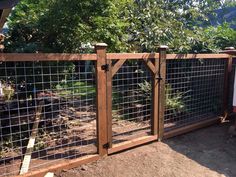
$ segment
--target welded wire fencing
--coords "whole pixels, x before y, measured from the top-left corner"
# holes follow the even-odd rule
[[[25,164],[29,163],[25,157],[27,154],[31,159],[28,171],[40,169],[59,162],[63,159],[72,159],[89,154],[94,154],[97,152],[95,144],[96,142],[96,107],[95,101],[96,95],[94,62],[90,61],[68,62],[69,61],[53,62],[32,62],[2,62],[0,65],[0,77],[2,94],[0,104],[0,136],[1,140],[0,151],[0,176],[18,175]],[[31,149],[28,147],[31,140],[35,141]]]
[[[151,129],[151,108],[152,91],[151,80],[151,74],[145,66],[142,60],[127,60],[118,71],[113,78],[112,97],[112,122],[113,142],[114,144],[133,139],[133,138],[143,136],[150,134]]]
[[[231,102],[232,88],[231,80],[229,84],[230,89],[226,91],[228,81],[226,77],[230,55],[226,54],[200,54],[178,55],[172,54],[166,55],[166,48],[161,49],[159,53],[142,53],[116,54],[106,53],[106,45],[96,46],[96,54],[5,54],[0,56],[0,105],[0,176],[13,176],[24,174],[44,175],[48,171],[58,171],[59,169],[75,167],[81,164],[96,160],[101,156],[121,151],[138,145],[190,131],[205,126],[205,120],[219,119],[220,115],[224,117],[225,101]],[[235,66],[235,59],[232,64]]]
[[[189,60],[167,60],[166,91],[166,102],[165,123],[165,127],[167,131],[172,129],[202,121],[202,120],[209,119],[222,115],[223,109],[224,91],[225,73],[227,60],[223,59],[193,59]]]

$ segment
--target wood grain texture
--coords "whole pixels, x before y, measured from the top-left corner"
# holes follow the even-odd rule
[[[123,142],[124,143],[120,143],[116,145],[112,145],[114,146],[110,149],[108,151],[109,154],[117,153],[117,152],[125,150],[131,148],[141,145],[151,142],[155,141],[157,140],[157,136],[145,136],[135,139]]]
[[[158,68],[156,68],[155,63],[154,65],[150,59],[144,59],[144,62],[146,66],[151,73],[155,75],[155,73],[156,73]],[[155,61],[157,60],[155,59],[154,59]]]
[[[1,31],[7,19],[7,18],[11,12],[12,9],[10,8],[6,8],[8,9],[3,9],[2,12],[2,14],[0,14],[0,31]]]
[[[57,53],[0,53],[0,61],[69,61],[88,60],[97,60],[97,55],[95,54],[75,54]]]
[[[159,56],[159,54],[157,53],[107,53],[107,59],[111,60],[118,59],[122,60],[131,59],[151,59],[158,58]]]
[[[87,60],[97,60],[97,58],[96,54],[78,54],[58,53],[4,53],[0,54],[0,61],[68,61]],[[113,60],[117,59],[121,60],[134,59],[152,59],[159,58],[159,54],[157,53],[108,53],[107,55],[107,59]],[[228,59],[230,55],[226,54],[167,54],[166,60],[178,59]]]
[[[159,102],[158,125],[158,138],[160,141],[163,137],[164,133],[164,123],[165,105],[165,101],[166,103],[165,96],[165,89],[166,71],[166,49],[164,49],[160,48],[159,51],[159,67],[161,79],[159,83]]]
[[[213,117],[215,118],[210,118],[206,120],[193,124],[178,128],[164,133],[164,137],[162,138],[166,139],[174,137],[180,135],[193,131],[199,129],[215,124],[220,123],[221,119],[220,117]]]
[[[227,118],[228,112],[228,108],[229,98],[230,100],[229,95],[230,97],[229,92],[229,84],[231,79],[230,78],[232,75],[232,56],[229,56],[225,69],[224,80],[224,89],[223,100],[223,104],[222,108],[223,108],[222,112],[222,116],[226,118]]]
[[[158,128],[159,110],[159,82],[157,78],[159,74],[160,59],[155,59],[154,62],[154,72],[152,74],[152,106],[151,123],[151,134],[153,135],[157,135],[158,133]]]
[[[229,57],[229,55],[227,54],[167,54],[166,58],[167,60],[180,59],[228,59]]]
[[[99,160],[100,156],[98,155],[90,155],[76,159],[71,160],[65,159],[64,162],[60,162],[59,164],[55,163],[55,165],[53,165],[47,168],[38,169],[38,170],[33,172],[29,172],[25,174],[17,176],[15,177],[42,177],[48,173],[49,172],[53,172],[57,173],[63,170],[71,169],[79,166],[85,164],[95,161]]]
[[[123,65],[125,63],[126,59],[122,60],[118,60],[114,65],[113,67],[112,65],[112,78],[114,76]],[[112,62],[110,61],[106,61],[110,63]]]
[[[106,71],[102,69],[102,66],[106,64],[106,47],[97,45],[95,48],[97,54],[96,71],[97,99],[96,98],[97,110],[97,128],[98,148],[98,152],[100,156],[103,156],[107,154],[107,149],[103,146],[108,143],[108,131],[107,124],[108,126],[107,115],[107,86],[106,88],[107,80],[107,76]]]

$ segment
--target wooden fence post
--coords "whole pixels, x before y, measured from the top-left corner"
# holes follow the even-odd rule
[[[235,52],[236,54],[236,50],[234,48],[228,47],[223,53],[229,54],[229,58],[228,58],[225,70],[224,85],[224,93],[223,104],[223,108],[222,113],[223,117],[221,121],[223,122],[227,119],[229,112],[228,107],[229,99],[230,83],[232,77],[231,73],[232,75],[232,56],[234,53]],[[233,104],[232,102],[231,104]]]
[[[151,124],[151,134],[154,135],[158,135],[158,128],[159,110],[159,85],[160,81],[159,74],[159,66],[160,60],[157,58],[155,58],[154,61],[155,72],[153,73],[152,71],[152,107]]]
[[[159,49],[159,73],[158,71],[159,77],[159,108],[158,113],[159,111],[158,122],[158,140],[161,141],[164,135],[164,123],[165,105],[165,101],[166,103],[165,96],[165,89],[166,71],[166,53],[168,49],[168,46],[160,46]]]
[[[97,94],[96,98],[97,110],[97,146],[99,155],[102,156],[107,155],[108,151],[106,146],[108,141],[108,139],[107,141],[108,135],[107,123],[108,125],[107,116],[107,90],[106,83],[107,85],[106,74],[107,69],[106,60],[106,54],[107,44],[103,43],[99,43],[95,45],[95,50],[97,54],[96,71],[96,78]]]

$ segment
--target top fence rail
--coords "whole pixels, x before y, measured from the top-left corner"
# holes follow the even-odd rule
[[[77,54],[57,53],[3,53],[1,54],[0,55],[0,61],[66,61],[93,60],[97,60],[97,54]],[[182,59],[228,59],[230,55],[228,54],[167,54],[166,58],[167,60]],[[107,53],[107,59],[111,60],[118,59],[125,59],[123,60],[130,59],[154,59],[159,58],[159,53]]]
[[[229,58],[229,54],[167,54],[166,57],[167,60],[182,59],[227,59]],[[114,53],[108,53],[107,55],[107,59],[113,60],[111,59],[154,59],[159,58],[159,53],[118,53],[120,54]]]
[[[97,60],[97,55],[95,54],[75,54],[57,53],[4,53],[0,54],[0,61],[69,61],[86,60]]]

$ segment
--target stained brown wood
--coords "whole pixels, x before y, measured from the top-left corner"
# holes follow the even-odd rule
[[[97,58],[96,54],[76,54],[56,53],[4,53],[0,54],[0,61],[67,61],[86,60],[97,60]],[[167,60],[176,59],[210,59],[208,58],[217,59],[228,59],[230,55],[226,54],[186,54],[188,55],[182,54],[167,54]],[[159,54],[155,53],[151,54],[145,53],[128,53],[130,54],[124,53],[126,54],[118,53],[109,53],[111,54],[107,54],[107,59],[118,59],[122,60],[131,59],[152,59],[159,58]]]
[[[2,29],[7,19],[7,18],[9,15],[11,11],[11,8],[7,8],[9,9],[3,9],[2,14],[0,14],[1,15],[0,18],[0,31]]]
[[[159,70],[161,79],[159,83],[159,99],[158,120],[158,138],[160,141],[163,137],[164,133],[164,123],[165,105],[165,101],[166,103],[165,96],[165,89],[166,71],[166,53],[167,47],[165,46],[160,48],[159,49]]]
[[[123,60],[118,60],[112,68],[112,77],[116,74],[123,65],[124,64],[126,60],[125,59]],[[110,61],[110,63],[111,63],[111,62]]]
[[[228,59],[229,57],[229,55],[227,54],[167,54],[166,58],[167,60],[180,59]]]
[[[71,169],[79,166],[85,164],[95,161],[99,160],[100,156],[98,155],[91,155],[83,157],[77,159],[69,160],[64,159],[63,162],[58,163],[54,163],[56,164],[51,166],[47,168],[45,168],[37,169],[37,171],[31,172],[29,172],[25,174],[17,176],[18,177],[41,177],[48,173],[49,172],[53,172],[58,173],[63,170]]]
[[[109,154],[117,153],[117,152],[125,150],[131,148],[144,144],[155,141],[157,140],[157,136],[145,136],[135,139],[123,142],[124,143],[120,143],[116,145],[112,145],[114,146],[110,149],[108,151]]]
[[[97,128],[98,148],[98,152],[100,156],[103,156],[107,154],[107,148],[103,146],[108,143],[108,131],[107,124],[108,126],[107,115],[107,86],[106,88],[107,80],[106,81],[107,77],[106,71],[102,69],[102,66],[106,64],[106,45],[104,44],[99,44],[95,46],[95,49],[97,54],[96,71],[97,99]]]
[[[95,54],[75,54],[57,53],[0,53],[0,61],[68,61],[87,60],[97,60],[97,55]]]
[[[151,60],[147,59],[144,59],[144,63],[145,63],[149,70],[149,71],[153,72],[151,73],[155,75],[156,71],[157,73],[157,67],[156,69],[155,64],[152,63]],[[155,60],[156,60],[156,59],[155,58]]]
[[[224,118],[223,119],[226,119],[228,114],[228,110],[229,94],[229,89],[230,77],[232,74],[232,56],[229,56],[225,69],[224,86],[224,91],[223,104],[222,109],[223,107],[222,114]],[[223,121],[225,120],[221,120]]]
[[[108,131],[107,135],[108,137],[107,142],[108,140],[109,148],[113,147],[112,146],[112,79],[113,69],[108,69],[110,70],[108,71],[107,72],[107,125]],[[108,60],[106,61],[107,63],[110,67],[111,68],[112,62],[111,60]],[[125,61],[124,59],[123,61]]]
[[[152,106],[151,123],[151,134],[153,135],[157,135],[158,133],[158,120],[159,114],[158,116],[159,110],[159,82],[157,78],[159,74],[159,65],[160,67],[159,59],[155,59],[154,62],[154,70],[152,74]]]
[[[113,60],[116,59],[124,60],[129,59],[151,59],[158,58],[159,56],[159,54],[157,53],[107,53],[107,59]]]
[[[168,132],[166,132],[164,133],[164,137],[162,138],[166,139],[180,135],[196,130],[202,128],[215,124],[220,123],[221,118],[220,117],[216,117],[214,118],[210,118],[204,121],[203,121],[190,125],[175,129]]]

